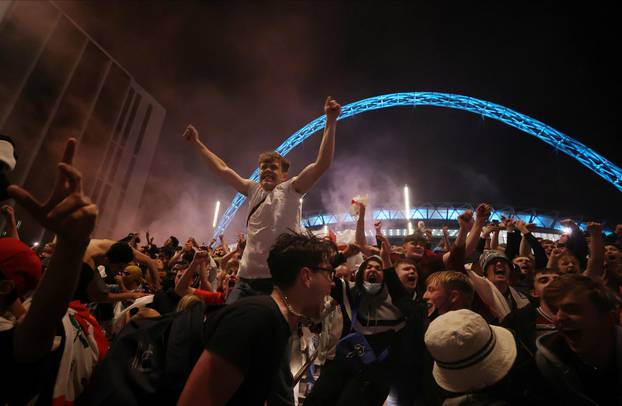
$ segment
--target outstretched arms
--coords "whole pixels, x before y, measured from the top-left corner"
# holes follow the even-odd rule
[[[192,125],[188,125],[183,135],[186,140],[200,153],[209,169],[220,177],[239,192],[245,195],[248,195],[249,186],[253,183],[251,180],[243,178],[226,164],[222,159],[215,154],[204,145],[199,138],[199,134],[196,128]]]

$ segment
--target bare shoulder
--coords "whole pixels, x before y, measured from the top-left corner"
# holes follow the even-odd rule
[[[84,257],[86,262],[90,261],[94,257],[100,256],[105,254],[115,242],[114,240],[102,239],[91,239],[85,253]]]

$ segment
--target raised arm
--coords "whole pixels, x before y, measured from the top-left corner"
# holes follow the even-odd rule
[[[225,253],[226,254],[230,253],[230,249],[229,248],[225,242],[224,240],[224,236],[222,233],[219,237],[220,243],[223,248],[223,249]]]
[[[192,145],[194,149],[200,153],[209,169],[220,177],[239,192],[244,195],[248,195],[250,186],[253,182],[251,180],[243,178],[236,172],[227,165],[224,161],[205,146],[200,140],[198,131],[194,126],[188,125],[183,135],[186,140]]]
[[[522,236],[521,239],[519,251],[519,256],[525,257],[529,256],[531,250],[529,245],[526,239],[524,234],[521,233]]]
[[[548,260],[545,250],[535,236],[532,234],[530,228],[529,230],[530,225],[526,224],[522,221],[518,221],[516,225],[523,237],[523,239],[529,246],[533,250],[535,261],[535,268],[537,269],[546,267]]]
[[[326,123],[319,151],[315,161],[302,170],[295,180],[293,184],[295,191],[302,194],[308,192],[311,188],[328,169],[332,162],[334,154],[336,121],[341,111],[341,107],[330,95],[326,100],[324,107],[326,118]]]
[[[567,249],[579,259],[582,267],[586,267],[588,251],[588,246],[584,235],[577,223],[576,223],[571,219],[563,219],[565,220],[560,220],[560,224],[571,229],[572,230],[570,234],[566,243]]]
[[[365,205],[357,202],[359,209],[359,215],[357,221],[355,233],[355,242],[359,247],[362,253],[369,256],[377,253],[373,251],[375,248],[367,244],[365,233],[365,219],[366,209]]]
[[[587,231],[589,231],[591,235],[590,245],[589,246],[590,252],[586,270],[584,274],[593,279],[601,279],[603,275],[604,263],[604,251],[603,228],[602,224],[592,222],[587,223]]]
[[[160,289],[160,279],[156,263],[153,259],[137,250],[133,248],[134,258],[137,262],[147,266],[149,270],[150,282],[152,286],[156,291]]]
[[[516,228],[516,223],[514,219],[510,218],[505,219],[506,234],[506,243],[505,254],[510,262],[519,254],[521,236],[519,231]]]
[[[480,237],[482,230],[484,226],[487,222],[491,213],[492,207],[488,204],[480,204],[476,210],[476,218],[467,238],[465,253],[465,258],[470,258],[476,250],[478,246],[480,241]]]
[[[195,273],[200,272],[202,264],[209,259],[209,253],[206,251],[198,251],[195,255],[193,260],[188,268],[184,273],[177,283],[175,287],[175,293],[181,297],[187,294],[194,292],[194,289],[190,286],[193,280]]]
[[[8,193],[22,206],[43,226],[57,235],[57,245],[46,272],[43,275],[35,291],[30,308],[23,321],[15,328],[14,347],[16,358],[21,361],[35,361],[50,351],[60,321],[65,314],[77,284],[84,254],[96,222],[97,208],[82,192],[81,174],[71,165],[75,151],[76,139],[68,140],[63,160],[58,166],[60,172],[53,193],[45,204],[39,202],[27,191],[15,185],[8,187]]]
[[[443,232],[442,240],[444,244],[445,249],[449,251],[452,247],[452,244],[449,238],[448,228],[446,225],[442,227],[442,234]]]
[[[443,259],[446,269],[459,271],[464,269],[465,255],[465,249],[468,231],[472,229],[473,223],[472,214],[472,210],[466,210],[465,212],[458,216],[459,230],[454,243],[450,250],[447,253],[443,254]]]

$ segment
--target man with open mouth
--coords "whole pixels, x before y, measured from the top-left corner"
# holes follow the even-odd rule
[[[560,276],[544,289],[543,300],[551,311],[557,331],[540,337],[536,343],[537,348],[536,361],[541,372],[553,386],[561,400],[573,405],[619,405],[622,401],[622,328],[616,325],[616,312],[617,302],[613,293],[601,282],[582,275],[570,274]]]
[[[326,116],[326,123],[317,159],[302,170],[298,175],[288,179],[289,162],[277,152],[267,152],[259,156],[260,183],[243,178],[200,141],[198,131],[190,124],[186,129],[183,136],[201,155],[210,169],[240,193],[248,197],[250,211],[247,218],[247,242],[239,267],[237,283],[226,301],[230,304],[241,298],[262,294],[271,294],[273,286],[267,262],[268,252],[278,236],[289,231],[299,232],[301,215],[300,198],[307,193],[331,165],[334,153],[336,122],[342,108],[330,95],[325,102],[324,109]]]

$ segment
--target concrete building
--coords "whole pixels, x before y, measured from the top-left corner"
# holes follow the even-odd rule
[[[0,132],[15,139],[18,162],[11,178],[14,183],[23,185],[41,200],[46,198],[56,176],[56,166],[66,140],[70,137],[78,138],[78,153],[75,164],[82,171],[85,191],[98,205],[101,212],[95,235],[116,238],[119,230],[125,231],[132,228],[166,114],[165,109],[135,81],[131,74],[125,69],[55,4],[49,1],[0,1]],[[17,214],[22,221],[20,231],[23,240],[29,243],[45,238],[44,231],[18,207]]]

